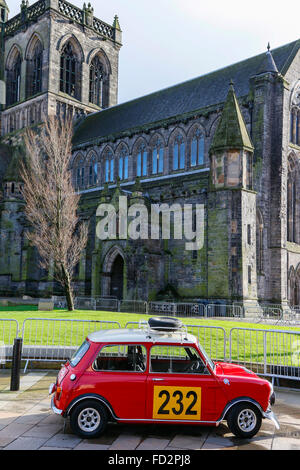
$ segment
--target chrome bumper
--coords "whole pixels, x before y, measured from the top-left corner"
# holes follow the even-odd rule
[[[274,424],[276,428],[276,429],[280,429],[280,426],[278,421],[275,415],[271,409],[268,409],[266,412],[262,413],[264,419],[265,418],[271,420]]]
[[[56,407],[55,408],[54,401],[54,395],[51,400],[51,406],[52,410],[55,414],[62,415],[63,411],[64,410],[61,410]]]

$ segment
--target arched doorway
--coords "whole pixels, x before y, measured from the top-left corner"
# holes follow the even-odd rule
[[[124,261],[121,255],[117,255],[112,265],[111,271],[110,296],[114,296],[121,300],[123,299],[123,288],[124,266]]]

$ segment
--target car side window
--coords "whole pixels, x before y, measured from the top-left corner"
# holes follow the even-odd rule
[[[210,374],[208,370],[196,349],[191,347],[171,346],[162,346],[156,345],[151,348],[150,367],[150,372],[155,373],[164,373],[187,374],[196,374],[205,375]]]
[[[123,345],[114,345],[104,346],[100,351],[96,359],[93,364],[93,369],[97,371],[109,371],[132,372],[146,372],[147,356],[146,348],[141,345]]]

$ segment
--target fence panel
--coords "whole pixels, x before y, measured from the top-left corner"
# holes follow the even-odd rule
[[[205,317],[206,315],[206,306],[203,304],[198,303],[194,302],[196,303],[177,303],[176,306],[176,315],[179,317]]]
[[[282,309],[277,307],[271,306],[261,307],[263,306],[258,306],[256,307],[245,307],[245,315],[250,318],[269,319],[273,319],[278,320],[282,319],[283,315],[283,313]]]
[[[280,330],[271,330],[240,328],[233,328],[230,332],[230,337],[229,341],[230,349],[229,359],[230,361],[247,367],[259,375],[281,378],[300,380],[300,332]]]
[[[201,345],[205,350],[210,357],[214,360],[224,361],[226,358],[226,331],[221,327],[214,326],[196,325],[183,325],[187,332],[197,337]],[[125,326],[125,328],[139,328],[139,326],[143,326],[147,328],[149,324],[146,322],[128,322]]]
[[[119,311],[121,312],[136,313],[146,314],[148,311],[148,305],[146,301],[126,300],[121,300],[119,306]]]
[[[96,300],[90,297],[76,297],[74,301],[74,305],[75,309],[82,309],[95,310],[96,308]]]
[[[107,297],[96,297],[94,298],[95,302],[95,308],[96,310],[109,311],[118,311],[119,309],[119,303],[118,299],[111,298]]]
[[[29,318],[24,321],[22,330],[23,344],[22,359],[38,361],[59,361],[69,359],[90,333],[103,329],[121,328],[119,322],[108,321],[86,320],[76,320]]]
[[[148,305],[148,313],[151,314],[169,316],[175,316],[176,314],[176,305],[175,303],[163,302],[149,302]]]
[[[14,339],[18,337],[19,333],[19,325],[17,320],[13,319],[0,319],[0,365],[5,363],[6,361],[11,359],[14,341]]]
[[[242,318],[243,316],[243,309],[241,306],[237,305],[214,304],[209,304],[207,305],[206,306],[206,316],[209,317],[233,317]]]
[[[67,308],[67,304],[66,297],[64,296],[52,296],[52,300],[54,303],[54,308],[61,309],[65,309]]]

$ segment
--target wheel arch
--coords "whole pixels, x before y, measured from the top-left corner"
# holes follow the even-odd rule
[[[260,404],[255,400],[249,397],[244,396],[246,397],[240,397],[233,400],[226,405],[219,420],[218,421],[226,420],[227,418],[228,412],[236,405],[243,403],[249,403],[253,405],[257,408],[263,418],[264,416],[264,412]]]
[[[99,402],[104,405],[106,409],[108,412],[109,417],[114,420],[117,420],[117,418],[112,407],[108,401],[103,397],[99,395],[95,394],[86,394],[75,398],[68,406],[64,414],[65,418],[66,417],[70,416],[71,412],[77,404],[82,403],[89,400],[94,400]]]

